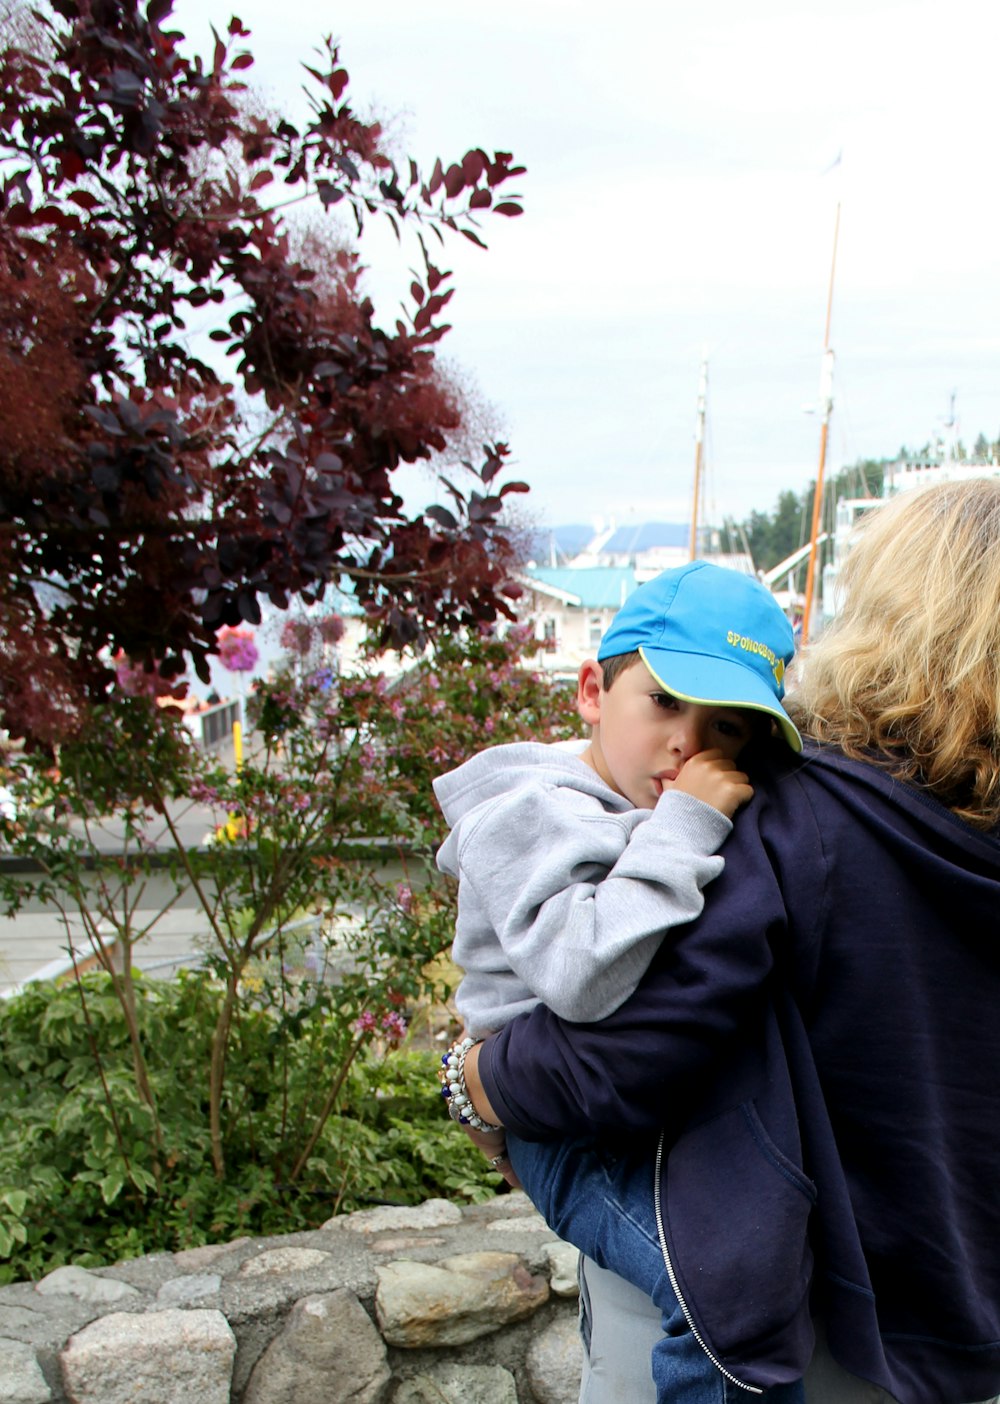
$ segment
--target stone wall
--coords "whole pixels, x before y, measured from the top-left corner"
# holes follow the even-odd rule
[[[318,1230],[270,1239],[249,1239],[127,1261],[105,1269],[59,1268],[39,1282],[0,1287],[0,1404],[427,1404],[576,1404],[581,1360],[577,1329],[576,1252],[554,1236],[523,1194],[512,1193],[473,1207],[435,1199],[411,1209],[380,1208],[334,1218]]]

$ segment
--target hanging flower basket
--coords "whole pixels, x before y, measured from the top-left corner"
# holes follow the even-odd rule
[[[252,631],[246,628],[225,626],[217,632],[220,662],[229,672],[252,672],[258,661],[259,655]]]

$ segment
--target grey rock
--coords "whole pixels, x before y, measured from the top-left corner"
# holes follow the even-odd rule
[[[541,1214],[519,1216],[511,1221],[493,1221],[486,1225],[487,1232],[524,1233],[542,1233],[551,1235],[551,1231]]]
[[[430,1199],[417,1206],[383,1207],[356,1212],[348,1216],[337,1216],[325,1222],[322,1227],[326,1230],[348,1229],[355,1232],[373,1233],[391,1230],[422,1230],[461,1223],[462,1209],[451,1201],[440,1199]]]
[[[18,1341],[0,1338],[0,1404],[49,1404],[53,1397],[33,1349],[29,1346]]]
[[[435,1237],[425,1234],[411,1233],[409,1234],[397,1234],[386,1237],[375,1237],[371,1243],[371,1252],[382,1255],[393,1254],[397,1256],[417,1252],[426,1255],[434,1250],[445,1246],[446,1240],[442,1237]]]
[[[164,1252],[149,1255],[117,1262],[111,1269],[101,1269],[97,1275],[126,1283],[142,1292],[156,1292],[161,1285],[176,1273],[173,1254]]]
[[[393,1404],[517,1404],[516,1384],[513,1376],[500,1366],[479,1366],[454,1363],[440,1363],[402,1382],[393,1396]]]
[[[229,1404],[236,1340],[226,1320],[219,1311],[170,1309],[141,1315],[113,1313],[93,1323],[71,1339],[60,1356],[66,1392],[71,1404],[168,1404]]]
[[[80,1330],[102,1313],[100,1305],[84,1303],[73,1297],[62,1295],[39,1297],[34,1297],[40,1310],[16,1305],[0,1304],[0,1336],[31,1345],[40,1353],[45,1350],[58,1350],[72,1334]]]
[[[525,1215],[533,1216],[538,1212],[534,1204],[522,1190],[516,1190],[503,1195],[498,1195],[493,1199],[467,1208],[463,1214],[470,1222],[479,1219],[490,1221],[496,1219],[510,1220]]]
[[[558,1296],[569,1297],[579,1297],[578,1267],[580,1254],[578,1250],[570,1244],[558,1240],[552,1243],[544,1245],[543,1256],[549,1271],[550,1286],[553,1293]]]
[[[315,1249],[294,1247],[284,1247],[267,1250],[254,1257],[244,1261],[239,1270],[240,1277],[274,1277],[295,1272],[301,1272],[326,1265],[330,1262],[330,1254]]]
[[[81,1301],[97,1304],[107,1304],[124,1301],[129,1298],[138,1299],[140,1295],[137,1289],[113,1278],[102,1277],[77,1266],[65,1266],[54,1270],[36,1284],[35,1291],[41,1295],[69,1295]]]
[[[376,1284],[374,1267],[367,1271],[352,1271],[329,1255],[318,1266],[306,1267],[301,1262],[298,1270],[275,1273],[243,1273],[242,1269],[224,1278],[219,1304],[230,1323],[241,1335],[243,1327],[254,1321],[269,1320],[273,1322],[284,1319],[300,1298],[347,1288],[362,1300],[373,1301]]]
[[[217,1274],[195,1274],[174,1278],[163,1284],[158,1291],[156,1299],[157,1305],[165,1307],[170,1306],[182,1307],[217,1294],[221,1287],[221,1277]]]
[[[252,1241],[244,1236],[223,1244],[211,1244],[179,1251],[173,1255],[174,1264],[186,1271],[196,1271],[215,1264],[219,1260],[243,1247]]]
[[[377,1321],[388,1343],[406,1348],[462,1344],[499,1330],[503,1326],[531,1315],[549,1296],[548,1282],[542,1277],[530,1274],[516,1253],[478,1252],[443,1259],[436,1265],[405,1261],[394,1262],[378,1269],[378,1287],[375,1303]]]
[[[575,1404],[579,1397],[583,1356],[577,1321],[567,1315],[554,1321],[532,1341],[526,1356],[526,1369],[532,1392],[539,1404]]]
[[[390,1376],[385,1345],[370,1318],[352,1293],[345,1290],[303,1298],[293,1309],[282,1333],[273,1341],[255,1367],[244,1397],[244,1404],[303,1404],[307,1401],[322,1400],[324,1404],[378,1404],[385,1398]]]

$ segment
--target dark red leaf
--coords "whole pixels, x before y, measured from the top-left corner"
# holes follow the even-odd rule
[[[447,509],[439,505],[435,504],[426,508],[424,515],[439,523],[442,526],[450,530],[455,530],[458,526],[458,521]]]
[[[466,180],[462,167],[458,165],[451,165],[444,176],[444,186],[446,194],[451,198],[457,196],[465,186]]]
[[[487,167],[487,159],[482,151],[474,150],[466,154],[461,163],[466,185],[474,186]]]

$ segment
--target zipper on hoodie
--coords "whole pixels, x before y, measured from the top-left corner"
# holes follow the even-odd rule
[[[665,1133],[661,1131],[656,1151],[654,1189],[654,1209],[658,1238],[662,1256],[671,1286],[689,1328],[696,1342],[712,1364],[728,1382],[751,1394],[763,1395],[763,1389],[744,1382],[735,1377],[715,1356],[697,1328],[689,1308],[681,1293],[667,1245],[662,1216],[661,1191],[661,1175]]]

